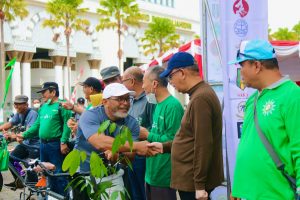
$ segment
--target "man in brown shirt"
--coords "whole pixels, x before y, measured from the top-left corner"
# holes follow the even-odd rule
[[[150,149],[161,152],[171,152],[172,166],[171,187],[178,190],[181,200],[200,199],[209,199],[210,194],[213,189],[221,184],[224,179],[223,173],[222,148],[222,114],[219,101],[214,91],[199,75],[198,67],[193,58],[189,53],[179,52],[172,56],[165,71],[159,76],[167,77],[170,83],[179,92],[189,94],[190,100],[182,120],[180,129],[177,133],[172,143],[153,143],[149,145]]]

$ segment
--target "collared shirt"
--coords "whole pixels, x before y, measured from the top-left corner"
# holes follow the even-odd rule
[[[69,139],[71,131],[67,124],[67,122],[71,116],[72,114],[70,110],[65,110],[67,109],[60,108],[60,101],[59,101],[52,103],[48,102],[43,104],[39,111],[39,115],[35,123],[28,130],[23,133],[24,138],[30,138],[34,137],[38,134],[40,139],[44,139],[61,138],[60,141],[66,143]],[[60,110],[62,112],[59,112],[59,108]]]
[[[247,100],[245,110],[245,115],[240,142],[237,153],[233,185],[233,196],[248,199],[270,199],[279,200],[283,199],[290,200],[295,199],[294,194],[288,182],[279,169],[277,169],[275,164],[265,148],[259,136],[255,126],[254,117],[254,102],[257,98],[256,108],[259,125],[263,133],[271,144],[282,161],[285,165],[285,170],[289,175],[296,177],[298,189],[300,186],[300,131],[299,125],[300,107],[300,88],[292,81],[288,77],[285,77],[261,91],[260,93],[256,92]]]
[[[36,120],[38,116],[38,113],[34,110],[30,108],[27,109],[29,110],[25,111],[29,113],[25,114],[16,113],[10,120],[10,123],[15,126],[21,124],[23,121],[24,120],[24,121],[23,127],[24,125],[26,129],[31,127],[34,123]],[[36,137],[30,139],[26,139],[22,142],[26,145],[31,145],[38,146],[39,144],[39,139],[36,135]],[[26,118],[24,119],[25,116],[26,115]]]
[[[109,119],[105,112],[104,106],[99,106],[92,109],[85,111],[82,115],[79,120],[79,124],[75,142],[75,148],[79,150],[87,152],[87,158],[85,162],[81,164],[80,169],[82,171],[90,171],[90,165],[89,161],[91,152],[101,153],[94,147],[88,142],[88,138],[95,134],[98,134],[98,129],[101,123]],[[107,129],[104,133],[109,136],[115,137],[119,132],[120,127],[123,125],[127,126],[130,130],[133,138],[133,140],[137,140],[140,131],[138,123],[132,116],[128,115],[126,118],[115,121],[117,128],[111,135]]]

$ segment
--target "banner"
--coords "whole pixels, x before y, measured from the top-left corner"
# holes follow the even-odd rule
[[[257,39],[267,39],[268,33],[268,6],[267,1],[257,0],[230,0],[228,1],[220,1],[221,23],[221,46],[223,75],[224,99],[224,111],[223,116],[225,125],[227,148],[229,163],[230,180],[233,181],[233,176],[235,164],[236,153],[243,123],[245,103],[247,99],[255,90],[245,87],[241,78],[240,69],[240,65],[227,65],[228,62],[236,59],[237,51],[242,40]]]

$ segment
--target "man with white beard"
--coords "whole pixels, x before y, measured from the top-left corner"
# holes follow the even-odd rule
[[[123,84],[117,83],[112,83],[104,88],[102,105],[86,111],[80,117],[78,129],[76,136],[75,149],[87,152],[87,158],[84,163],[81,163],[80,170],[82,172],[90,172],[90,156],[92,152],[100,153],[111,149],[115,136],[119,134],[119,129],[123,126],[128,127],[132,134],[133,140],[137,140],[140,130],[139,125],[136,119],[128,114],[130,107],[130,103],[133,97],[134,93],[133,91],[129,91]],[[119,191],[122,190],[123,183],[122,176],[124,172],[121,168],[116,174],[107,176],[105,180],[110,180],[114,179],[115,190]],[[116,123],[117,127],[115,131],[111,134],[108,129],[103,132],[105,133],[98,134],[98,129],[101,123],[107,120]],[[75,191],[75,196],[82,200],[85,199],[89,199],[87,196],[86,191],[80,192]],[[145,146],[145,142],[134,143],[133,150],[138,152],[139,146]],[[119,151],[129,151],[128,143]],[[115,179],[117,175],[120,179]]]

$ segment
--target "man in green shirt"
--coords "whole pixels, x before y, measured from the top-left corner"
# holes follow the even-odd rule
[[[40,157],[41,161],[45,162],[49,162],[55,165],[56,167],[55,173],[59,173],[62,172],[62,165],[65,155],[70,151],[67,145],[70,135],[70,130],[67,125],[67,121],[71,116],[71,111],[63,109],[58,98],[59,94],[58,84],[54,82],[45,82],[42,87],[42,89],[37,92],[42,94],[43,101],[45,102],[39,111],[39,115],[35,123],[29,129],[18,136],[18,140],[21,141],[24,139],[31,138],[38,135],[41,141],[40,150]],[[63,177],[49,177],[49,185],[51,190],[62,195],[66,195],[64,190],[67,185],[67,180]]]
[[[297,188],[300,188],[300,131],[299,127],[300,105],[300,88],[287,76],[282,76],[279,68],[274,49],[269,42],[262,40],[242,41],[237,56],[237,60],[229,64],[235,64],[239,63],[241,66],[241,73],[243,80],[247,87],[251,87],[258,90],[246,101],[245,115],[240,142],[238,147],[233,185],[232,196],[242,198],[248,200],[269,199],[276,200],[290,200],[295,199],[295,194],[289,182],[280,170],[279,171],[259,136],[254,119],[254,109],[256,109],[258,125],[265,136],[280,159],[284,164],[284,171],[291,176],[296,178]]]
[[[168,82],[166,78],[160,78],[159,76],[165,69],[161,67],[153,67],[146,71],[143,81],[143,88],[145,91],[148,102],[151,103],[157,104],[153,116],[153,123],[150,131],[144,128],[141,128],[140,133],[140,139],[146,139],[150,142],[161,142],[172,141],[176,133],[180,126],[180,124],[184,111],[179,101],[169,93],[167,88]],[[146,158],[146,173],[145,177],[146,185],[146,194],[148,200],[171,200],[176,199],[176,190],[170,188],[171,170],[171,158],[170,154],[162,154]]]

